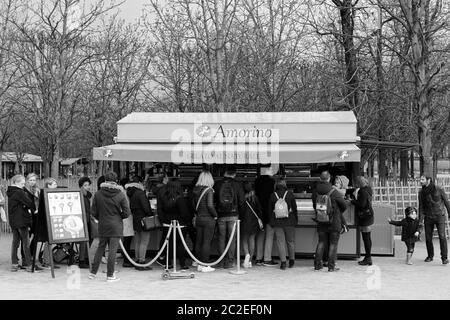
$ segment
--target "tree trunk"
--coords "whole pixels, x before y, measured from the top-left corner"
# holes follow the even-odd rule
[[[433,156],[433,171],[432,175],[433,179],[435,179],[437,175],[438,169],[438,160],[439,158],[437,153],[434,153]]]
[[[392,151],[391,155],[392,163],[392,177],[395,179],[399,178],[398,177],[398,162],[397,153],[396,151]]]
[[[414,152],[413,148],[410,152],[410,174],[411,178],[415,178],[415,161],[414,156]]]
[[[386,150],[381,148],[379,148],[378,151],[378,174],[380,181],[384,182],[388,177],[388,169],[386,164],[387,158]]]
[[[400,178],[402,182],[406,183],[408,178],[408,151],[406,150],[402,150],[400,154]]]
[[[54,143],[54,147],[52,156],[51,173],[51,177],[57,179],[59,176],[59,170],[60,150],[60,146],[59,141],[56,141],[55,145]]]

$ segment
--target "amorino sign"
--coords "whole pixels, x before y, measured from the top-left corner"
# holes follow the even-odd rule
[[[356,118],[351,110],[345,112],[295,112],[253,113],[249,112],[235,113],[131,113],[117,123],[118,128],[117,143],[189,143],[201,141],[201,143],[222,142],[233,142],[247,140],[269,142],[274,139],[274,130],[279,131],[275,143],[354,143],[356,139]],[[189,132],[190,139],[173,140],[173,133],[178,130],[183,130],[184,133]]]

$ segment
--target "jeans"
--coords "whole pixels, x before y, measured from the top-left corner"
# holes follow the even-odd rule
[[[229,217],[222,217],[218,219],[218,241],[219,255],[223,254],[223,253],[231,235],[232,230],[235,222],[238,218],[237,216],[233,216]],[[229,249],[225,257],[224,262],[233,262],[235,257],[236,241],[236,233],[233,238]]]
[[[255,246],[255,240],[256,234],[245,234],[241,236],[243,249],[245,255],[249,254],[250,256],[250,260],[253,258]]]
[[[135,239],[135,250],[136,260],[139,262],[145,262],[145,260],[147,249],[150,239],[150,231],[147,231],[144,230],[136,232]]]
[[[214,219],[206,218],[196,218],[196,240],[195,249],[196,255],[201,262],[208,263],[210,258],[211,244],[214,234],[216,221]]]
[[[314,260],[315,267],[322,267],[322,262],[323,254],[325,249],[326,243],[329,243],[328,256],[328,268],[331,269],[335,267],[337,256],[338,240],[339,242],[340,233],[336,231],[337,232],[332,232],[318,231],[319,238],[319,242],[316,249],[315,258],[315,262]]]
[[[415,246],[415,242],[413,241],[404,241],[407,248],[407,253],[413,253],[414,251]]]
[[[120,238],[118,237],[112,237],[108,238],[100,237],[99,239],[99,243],[94,259],[91,272],[95,275],[97,273],[101,262],[102,257],[105,251],[105,249],[107,244],[109,248],[107,264],[107,277],[114,277],[114,271],[117,251],[119,246],[119,242]]]
[[[21,227],[23,228],[18,228],[11,230],[13,231],[13,235],[11,251],[11,256],[12,264],[17,265],[18,263],[18,256],[17,254],[21,241],[23,245],[24,255],[22,265],[31,266],[31,257],[29,239],[29,233],[27,227]]]
[[[264,255],[264,261],[271,261],[272,259],[272,253],[274,234],[274,230],[268,223],[265,228],[265,236]]]
[[[263,260],[264,254],[265,233],[265,230],[259,230],[256,235],[256,260]]]
[[[432,219],[425,218],[424,224],[425,228],[426,245],[428,256],[432,258],[434,257],[433,237],[434,226],[436,225],[438,232],[439,240],[440,244],[441,258],[443,259],[447,259],[448,255],[447,242],[445,232],[445,222],[438,222]]]
[[[282,262],[286,262],[286,255],[287,257],[286,248],[286,244],[288,250],[289,260],[295,260],[295,226],[286,226],[284,227],[275,227],[274,230],[276,237],[276,241],[280,259]]]

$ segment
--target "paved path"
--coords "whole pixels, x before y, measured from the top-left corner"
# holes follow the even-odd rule
[[[33,274],[22,271],[14,273],[9,271],[10,267],[9,253],[11,240],[10,235],[2,235],[0,239],[0,299],[66,299],[70,300],[85,299],[169,299],[173,300],[182,299],[194,300],[199,299],[260,299],[264,300],[319,299],[450,299],[450,265],[443,266],[439,258],[431,263],[422,262],[426,255],[424,242],[418,243],[413,259],[414,266],[404,265],[405,249],[403,243],[396,239],[396,257],[374,257],[375,266],[370,268],[358,266],[354,260],[339,260],[340,271],[333,273],[325,271],[313,271],[312,260],[303,259],[297,260],[294,268],[283,271],[278,268],[266,267],[256,267],[249,269],[246,275],[233,275],[222,269],[212,273],[196,273],[195,278],[164,281],[161,278],[162,269],[156,265],[152,271],[138,271],[128,268],[122,269],[120,259],[118,268],[121,281],[114,283],[106,283],[106,274],[99,271],[97,280],[87,279],[88,269],[75,269],[76,274],[71,274],[65,265],[56,271],[56,279],[52,279],[49,271]],[[439,244],[435,240],[435,250],[439,254]],[[101,269],[107,269],[104,264]]]

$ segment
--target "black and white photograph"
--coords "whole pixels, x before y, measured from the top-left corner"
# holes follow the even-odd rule
[[[178,319],[227,318],[280,318],[282,309],[295,312],[308,306],[293,303],[320,300],[312,309],[328,312],[338,309],[357,314],[350,304],[357,301],[442,300],[450,299],[450,271],[448,251],[450,231],[450,0],[0,0],[0,300],[93,300],[150,301],[150,305],[126,308],[148,310],[164,307],[167,316]],[[351,303],[347,305],[326,305],[330,300]]]

